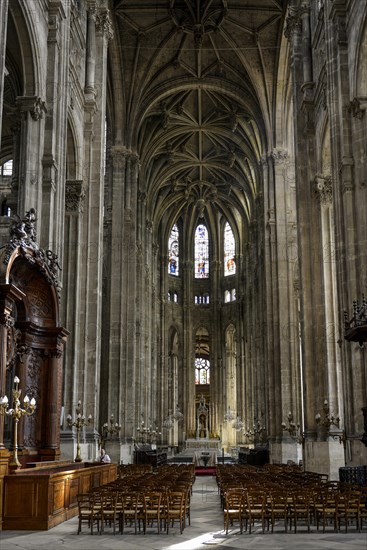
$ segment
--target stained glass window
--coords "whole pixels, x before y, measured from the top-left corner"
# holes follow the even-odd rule
[[[174,224],[171,231],[168,243],[168,270],[169,274],[179,276],[179,232],[178,228],[176,224]]]
[[[197,226],[195,234],[195,278],[209,278],[209,240],[207,228],[202,224]]]
[[[1,165],[0,170],[0,175],[5,176],[11,176],[13,172],[13,160],[9,160],[7,161]]]
[[[195,360],[195,383],[198,384],[210,384],[210,360],[198,357]]]
[[[235,241],[233,233],[231,227],[227,221],[224,228],[224,276],[232,275],[236,273],[235,254]]]

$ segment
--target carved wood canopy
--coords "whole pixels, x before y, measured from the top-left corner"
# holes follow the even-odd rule
[[[35,399],[37,404],[36,411],[32,417],[24,419],[19,424],[19,443],[24,463],[28,454],[49,459],[57,457],[60,453],[60,424],[62,377],[62,359],[64,346],[68,332],[59,325],[59,285],[57,277],[57,258],[50,250],[44,251],[37,244],[35,229],[36,213],[32,208],[23,219],[16,217],[13,221],[8,244],[0,250],[0,395],[7,394],[11,399],[13,380],[16,374],[20,380],[22,394]],[[4,420],[0,418],[0,452],[4,447],[4,441],[10,438],[12,428],[10,419],[4,424]]]

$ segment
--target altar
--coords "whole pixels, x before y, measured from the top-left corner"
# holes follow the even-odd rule
[[[200,438],[194,438],[190,439],[186,439],[185,444],[185,450],[200,451],[200,450],[221,452],[221,441],[216,438],[206,438],[208,439]]]
[[[194,454],[193,461],[196,467],[198,467],[202,466],[206,468],[207,467],[212,467],[216,466],[217,462],[217,452],[212,450],[206,451],[201,450],[199,451],[195,451]]]

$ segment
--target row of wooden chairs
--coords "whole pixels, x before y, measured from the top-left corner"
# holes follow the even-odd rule
[[[293,530],[297,532],[298,525],[302,522],[310,533],[311,526],[315,526],[318,531],[321,527],[325,533],[327,526],[331,525],[335,531],[340,531],[344,525],[345,533],[353,524],[359,532],[367,521],[367,488],[346,483],[336,482],[330,482],[323,476],[313,475],[313,473],[303,473],[296,470],[290,474],[289,470],[277,468],[273,471],[242,467],[234,468],[228,466],[217,469],[217,479],[224,515],[224,529],[227,534],[229,526],[237,522],[242,533],[244,528],[250,532],[255,522],[259,522],[263,532],[267,529],[273,531],[276,524],[283,524],[285,532]]]
[[[135,533],[143,531],[144,535],[148,527],[156,527],[159,534],[163,530],[168,534],[170,528],[177,520],[181,533],[190,520],[190,502],[195,471],[191,468],[185,468],[180,465],[175,468],[168,469],[164,468],[158,472],[143,470],[133,472],[128,468],[118,479],[106,485],[94,489],[88,493],[78,495],[78,505],[79,509],[78,534],[82,532],[82,524],[86,523],[92,535],[95,531],[102,534],[107,526],[111,528],[114,535],[117,531],[123,533],[126,527],[132,527]]]

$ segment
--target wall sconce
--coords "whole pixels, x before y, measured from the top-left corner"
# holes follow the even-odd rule
[[[140,424],[137,428],[138,436],[137,440],[139,444],[140,443],[144,444],[148,443],[152,444],[156,444],[158,436],[162,435],[161,431],[159,430],[158,426],[152,427],[152,425],[146,427],[144,419],[143,419]]]
[[[241,417],[237,415],[236,419],[235,420],[232,425],[232,428],[236,430],[237,432],[243,429],[244,425],[244,424],[241,419]]]
[[[234,412],[231,409],[229,405],[228,408],[224,415],[224,421],[225,423],[230,422],[233,420],[234,420],[235,416]]]
[[[282,430],[288,432],[290,437],[295,440],[299,443],[303,443],[303,434],[301,434],[301,427],[299,423],[295,424],[293,414],[290,410],[287,415],[288,425],[284,421],[282,424]]]
[[[162,424],[165,429],[170,430],[174,427],[175,422],[179,423],[180,422],[182,421],[184,416],[180,409],[178,405],[176,405],[176,408],[174,412],[172,412],[172,409],[170,409],[168,415],[164,420]]]
[[[173,412],[173,419],[175,422],[179,422],[183,420],[184,415],[183,414],[180,410],[179,406],[177,404],[176,407],[174,414]]]
[[[105,422],[102,427],[101,447],[104,448],[107,438],[111,438],[119,433],[121,429],[121,425],[116,422],[113,414],[111,414],[110,417],[109,422]]]
[[[84,417],[81,402],[79,399],[75,412],[76,414],[75,420],[73,422],[71,414],[66,417],[67,423],[70,428],[75,427],[77,434],[77,451],[75,459],[75,462],[82,462],[80,450],[80,433],[81,429],[91,423],[92,419],[91,413],[86,420],[85,415]]]
[[[327,399],[325,399],[323,405],[324,418],[322,418],[320,413],[315,414],[315,420],[317,424],[323,426],[329,431],[331,426],[335,425],[338,429],[340,424],[340,420],[339,416],[334,417],[333,415],[330,415],[330,411],[329,404]]]
[[[341,432],[336,432],[330,431],[330,427],[334,426],[339,429],[340,425],[340,418],[338,415],[335,417],[330,414],[330,410],[328,401],[329,400],[325,399],[323,405],[324,418],[322,418],[320,413],[315,414],[315,420],[317,424],[322,426],[326,428],[327,435],[333,438],[334,440],[339,439],[339,443],[345,447],[347,438],[345,430]]]
[[[162,424],[164,429],[171,430],[174,426],[174,420],[172,412],[172,409],[170,409],[168,415],[164,420]]]
[[[21,408],[20,399],[21,391],[19,388],[20,379],[16,376],[14,378],[14,387],[12,391],[13,408],[9,409],[9,404],[8,397],[5,395],[0,398],[0,414],[11,416],[13,419],[14,426],[13,435],[13,444],[14,448],[12,461],[10,462],[10,466],[15,466],[17,469],[21,467],[18,457],[18,424],[20,419],[25,415],[30,416],[35,412],[36,402],[34,398],[30,399],[26,394],[23,400],[23,408]]]
[[[266,431],[266,429],[265,425],[261,425],[260,421],[259,420],[255,418],[254,423],[252,429],[248,427],[246,432],[242,434],[250,441],[255,442],[258,438],[259,440]]]

